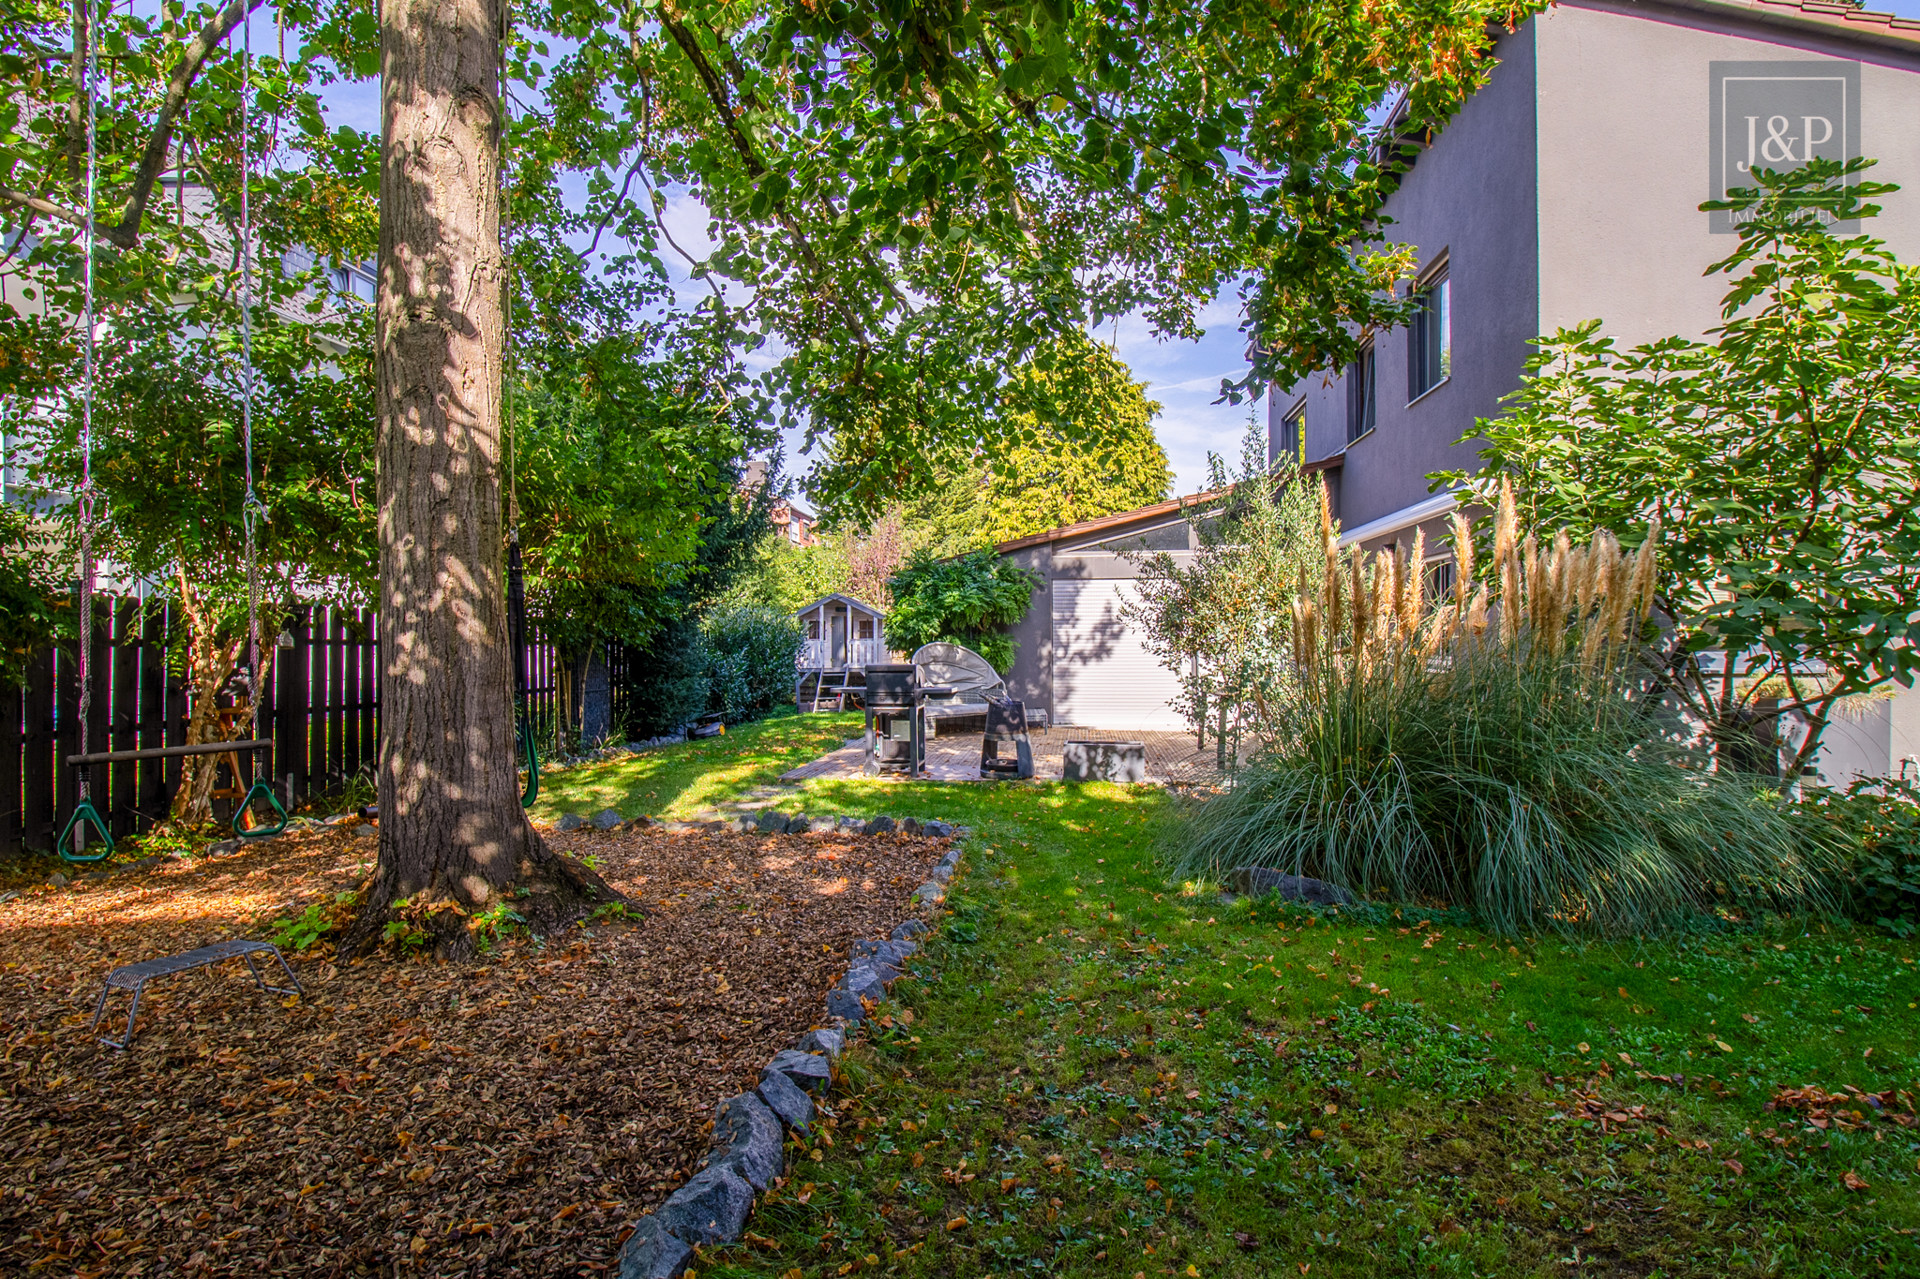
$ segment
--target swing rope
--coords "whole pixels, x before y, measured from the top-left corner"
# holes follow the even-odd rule
[[[86,0],[83,62],[86,157],[83,264],[83,366],[80,438],[83,473],[77,499],[79,534],[79,624],[76,665],[78,687],[77,736],[80,756],[88,755],[92,687],[91,650],[95,572],[92,545],[96,493],[91,468],[96,351],[95,250],[95,211],[98,173],[96,111],[97,52],[95,0]],[[111,855],[115,844],[104,820],[90,797],[90,766],[82,762],[76,770],[77,803],[55,845],[65,861],[81,863],[98,862]],[[88,825],[98,833],[103,845],[101,853],[85,854]]]
[[[254,484],[253,407],[256,380],[252,352],[253,268],[250,192],[251,174],[251,21],[242,20],[242,89],[240,105],[240,186],[242,400],[245,482],[242,516],[248,597],[247,676],[251,739],[259,739],[261,664],[259,625],[260,582],[257,553],[257,525],[268,521],[268,511]],[[232,815],[231,827],[238,838],[266,838],[286,829],[288,815],[266,777],[256,777]],[[277,820],[253,825],[243,824],[257,798],[264,799],[277,815]]]
[[[515,729],[517,753],[529,776],[520,801],[524,810],[538,799],[540,782],[539,755],[528,705],[527,651],[524,582],[517,499],[517,444],[513,410],[515,371],[513,333],[512,233],[509,146],[511,115],[507,49],[511,34],[511,2],[507,0],[502,5],[502,26],[497,71],[501,114],[496,163],[501,185],[500,236],[502,249],[503,387],[504,451],[507,476],[506,522],[507,526],[508,624],[514,679]]]
[[[253,261],[250,189],[251,167],[251,24],[242,22],[242,90],[240,102],[240,150],[241,172],[239,247],[241,308],[242,400],[245,482],[242,516],[248,596],[247,684],[251,732],[249,740],[93,754],[89,750],[89,723],[92,701],[91,647],[96,570],[93,552],[97,491],[92,475],[93,411],[97,376],[95,271],[98,164],[97,126],[97,0],[86,0],[82,97],[86,114],[86,191],[83,227],[83,358],[80,438],[82,477],[76,500],[79,529],[79,638],[75,672],[78,685],[77,736],[79,752],[66,758],[76,769],[76,805],[55,843],[60,855],[69,862],[99,862],[113,853],[114,840],[90,793],[90,766],[96,762],[116,762],[201,754],[234,753],[258,751],[272,744],[259,738],[260,679],[258,525],[267,522],[268,511],[254,484],[252,411],[257,381],[252,356]],[[233,813],[230,826],[241,838],[262,838],[284,832],[289,816],[266,778],[256,778]],[[278,819],[251,826],[242,824],[256,801],[265,801]],[[88,827],[97,833],[104,847],[98,854],[85,854]]]

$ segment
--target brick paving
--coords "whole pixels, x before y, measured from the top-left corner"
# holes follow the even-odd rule
[[[1031,731],[1036,780],[1058,780],[1062,775],[1062,747],[1067,740],[1138,741],[1145,743],[1147,782],[1165,785],[1211,784],[1220,780],[1212,741],[1204,750],[1196,750],[1193,732],[1102,730],[1059,726]],[[936,781],[980,781],[979,766],[983,738],[981,733],[937,737],[927,743],[927,778]],[[864,740],[855,737],[841,748],[780,775],[780,782],[797,782],[820,778],[848,778],[862,775]]]

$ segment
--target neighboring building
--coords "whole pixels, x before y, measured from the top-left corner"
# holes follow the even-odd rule
[[[780,536],[798,548],[816,544],[819,540],[817,533],[818,517],[789,499],[779,499],[774,502],[769,512],[769,521],[775,528]]]
[[[1176,677],[1143,645],[1138,629],[1124,620],[1122,611],[1136,599],[1137,568],[1122,552],[1167,551],[1178,563],[1187,561],[1198,543],[1185,513],[1199,498],[1187,498],[1090,520],[998,544],[995,551],[1040,576],[1028,614],[1014,630],[1017,650],[1006,680],[1009,696],[1023,701],[1031,717],[1044,713],[1047,723],[1101,729],[1178,731],[1188,726],[1171,704],[1180,692]]]
[[[1269,457],[1275,463],[1296,461],[1325,477],[1346,540],[1370,548],[1405,545],[1423,527],[1437,572],[1446,572],[1439,539],[1455,496],[1429,492],[1429,473],[1475,466],[1476,445],[1456,443],[1520,384],[1532,337],[1599,317],[1623,347],[1671,334],[1700,335],[1717,323],[1727,280],[1704,272],[1732,246],[1730,215],[1701,213],[1697,205],[1747,181],[1751,166],[1786,168],[1812,157],[1877,159],[1872,178],[1900,185],[1866,227],[1906,262],[1920,261],[1920,22],[1809,0],[1564,0],[1500,40],[1491,79],[1428,144],[1383,209],[1391,238],[1417,247],[1416,289],[1428,302],[1413,326],[1377,335],[1359,361],[1336,373],[1311,376],[1269,397]],[[1832,728],[1819,765],[1828,781],[1920,771],[1920,691],[1902,690]]]
[[[818,517],[788,497],[776,494],[772,496],[768,520],[782,539],[797,547],[807,547],[818,543]],[[745,496],[753,497],[767,480],[767,463],[765,459],[753,458],[748,460],[742,472],[738,490]]]

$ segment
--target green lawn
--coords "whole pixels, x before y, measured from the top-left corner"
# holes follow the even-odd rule
[[[705,1254],[701,1275],[1309,1275],[1920,1275],[1920,1131],[1865,1114],[1859,1127],[1816,1126],[1766,1105],[1780,1085],[1913,1091],[1920,1066],[1916,946],[1850,930],[1726,931],[1655,943],[1576,947],[1554,939],[1500,939],[1416,912],[1361,922],[1238,902],[1167,881],[1153,854],[1172,802],[1158,791],[1110,787],[901,785],[861,781],[812,783],[801,805],[811,812],[942,816],[976,828],[944,932],[896,992],[891,1022],[846,1057],[837,1116],[788,1186],[756,1211],[751,1244]],[[786,719],[688,752],[609,765],[593,793],[687,797],[743,789],[786,768],[810,721]]]
[[[853,714],[799,716],[790,713],[734,728],[721,736],[649,751],[610,763],[581,766],[543,775],[540,798],[530,813],[538,821],[551,821],[567,811],[586,816],[612,806],[628,817],[685,818],[701,810],[735,798],[755,785],[772,782],[780,773],[837,748],[862,731],[863,717]]]

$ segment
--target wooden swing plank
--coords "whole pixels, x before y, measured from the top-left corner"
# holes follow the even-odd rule
[[[229,752],[264,750],[274,745],[271,739],[253,739],[216,742],[122,751],[98,752],[86,755],[69,755],[65,762],[70,765],[105,763]]]

